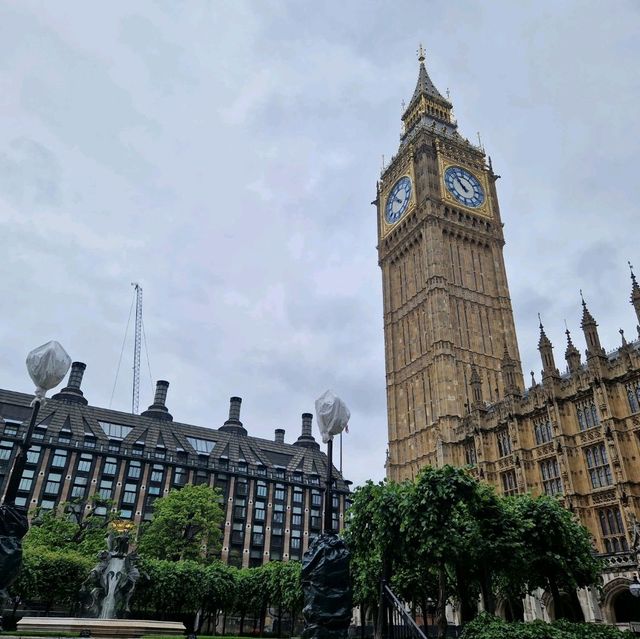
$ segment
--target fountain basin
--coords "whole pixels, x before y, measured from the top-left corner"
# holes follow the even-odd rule
[[[83,636],[88,636],[82,631],[88,631],[91,637],[123,639],[134,639],[148,635],[185,635],[185,625],[181,622],[146,620],[124,619],[73,618],[57,617],[23,617],[17,624],[17,631],[25,633],[33,632],[70,633],[83,633]]]

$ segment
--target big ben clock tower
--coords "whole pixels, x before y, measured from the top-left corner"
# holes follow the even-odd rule
[[[381,176],[377,192],[378,252],[383,282],[385,350],[389,439],[387,474],[394,481],[412,477],[426,464],[461,463],[454,457],[461,418],[479,396],[492,401],[519,391],[523,385],[516,337],[502,250],[504,241],[495,184],[497,177],[486,161],[484,151],[461,136],[452,117],[452,104],[440,94],[428,75],[420,47],[418,83],[402,118],[403,132],[399,150]]]

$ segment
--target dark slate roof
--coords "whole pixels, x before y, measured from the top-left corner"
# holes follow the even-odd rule
[[[452,107],[451,103],[441,95],[430,78],[426,69],[424,62],[420,62],[419,75],[415,90],[410,102],[406,110],[406,113],[410,111],[414,104],[418,102],[421,96],[424,95],[436,101],[449,108]]]
[[[47,427],[47,436],[44,441],[56,441],[60,431],[71,431],[75,440],[83,441],[86,435],[93,435],[106,452],[109,439],[99,422],[121,425],[131,429],[121,441],[124,454],[138,442],[144,442],[145,452],[155,452],[157,447],[166,449],[167,456],[166,461],[175,461],[178,453],[187,453],[190,463],[202,460],[203,455],[193,447],[187,438],[194,438],[211,441],[214,445],[208,456],[208,468],[232,472],[237,464],[244,461],[250,466],[265,466],[269,475],[278,469],[290,472],[303,472],[305,476],[319,475],[319,482],[322,487],[327,468],[327,456],[317,448],[284,443],[217,429],[157,419],[147,415],[138,415],[57,399],[48,399],[42,408],[37,423]],[[29,406],[33,396],[0,388],[0,419],[24,422],[28,420],[31,412]],[[338,478],[337,485],[339,490],[348,490],[348,485],[334,467],[334,477]],[[229,465],[228,471],[219,463],[224,459]]]

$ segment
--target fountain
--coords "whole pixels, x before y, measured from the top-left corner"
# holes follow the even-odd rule
[[[147,634],[160,635],[184,635],[184,623],[148,620],[133,620],[128,618],[130,611],[129,604],[137,582],[141,575],[137,566],[138,558],[136,552],[129,552],[130,531],[133,526],[132,522],[120,520],[111,524],[111,530],[107,538],[107,549],[100,552],[97,563],[80,587],[79,600],[83,617],[73,618],[35,617],[25,617],[18,622],[18,630],[22,632],[36,631],[57,632],[80,632],[81,636],[136,638]]]

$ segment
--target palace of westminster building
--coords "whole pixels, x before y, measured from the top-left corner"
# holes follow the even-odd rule
[[[600,343],[597,324],[583,300],[581,325],[587,347],[584,359],[567,331],[566,370],[561,372],[541,323],[538,346],[543,366],[541,382],[525,389],[503,254],[503,227],[495,184],[497,179],[483,151],[459,134],[449,100],[442,96],[429,78],[420,49],[418,85],[402,116],[403,128],[399,150],[382,174],[377,189],[378,256],[382,273],[389,442],[386,476],[394,480],[413,478],[422,466],[450,464],[470,467],[475,476],[494,485],[501,494],[542,493],[558,496],[591,532],[607,566],[602,593],[580,592],[581,615],[587,620],[627,621],[628,585],[636,569],[637,519],[640,515],[640,341],[627,342],[622,332],[622,346],[607,353]],[[525,616],[549,618],[550,613],[543,597],[525,604]],[[631,302],[640,325],[640,287],[631,273]]]

